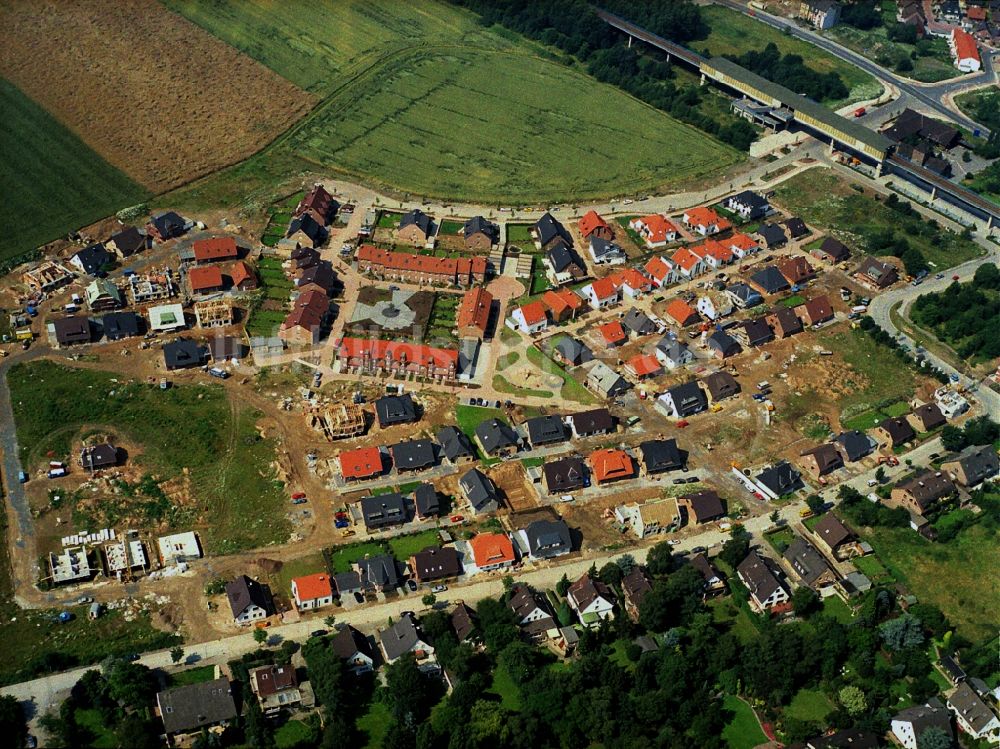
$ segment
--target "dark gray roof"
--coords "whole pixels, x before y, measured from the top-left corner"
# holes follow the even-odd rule
[[[412,571],[419,581],[426,581],[454,577],[462,574],[463,570],[459,555],[454,547],[447,546],[445,547],[429,547],[413,555],[411,561],[413,567]]]
[[[768,200],[764,196],[750,190],[744,190],[732,196],[726,200],[726,204],[740,205],[745,206],[751,210],[750,217],[753,218],[762,215],[769,206]]]
[[[951,480],[941,472],[925,471],[906,481],[898,483],[895,488],[908,492],[921,509],[925,509],[932,503],[955,492],[955,487]]]
[[[326,236],[326,229],[322,225],[315,221],[309,213],[304,213],[299,216],[294,218],[290,221],[286,236],[290,236],[301,230],[315,244],[321,244]]]
[[[809,740],[808,745],[811,749],[879,749],[882,745],[879,737],[872,733],[855,728],[838,731],[834,733],[815,738]]]
[[[792,492],[803,487],[801,476],[787,461],[782,461],[758,474],[757,481],[765,486],[779,496]]]
[[[584,344],[578,340],[564,335],[556,344],[555,348],[566,360],[572,364],[582,364],[592,360],[593,355],[590,349]]]
[[[946,423],[946,419],[936,403],[930,402],[922,405],[914,409],[913,413],[923,426],[926,431],[933,429]]]
[[[568,526],[563,520],[538,520],[529,524],[524,530],[527,537],[531,556],[546,558],[570,551],[572,542]]]
[[[822,555],[809,543],[800,536],[796,536],[789,545],[783,555],[784,558],[803,582],[811,587],[819,577],[830,570]]]
[[[727,287],[726,292],[741,300],[747,306],[752,306],[762,303],[763,300],[759,292],[742,282],[738,282]]]
[[[841,468],[844,464],[843,458],[833,443],[824,443],[807,450],[801,453],[802,456],[811,456],[816,462],[820,476],[834,470]]]
[[[796,313],[790,307],[779,307],[771,313],[774,317],[776,321],[776,328],[780,328],[783,335],[793,335],[802,331],[803,327],[802,322]]]
[[[106,249],[103,243],[95,243],[84,248],[75,253],[74,256],[80,263],[84,271],[90,275],[95,275],[100,271],[103,266],[111,261],[111,256]]]
[[[112,235],[109,241],[114,243],[117,248],[125,255],[129,255],[142,250],[146,248],[147,237],[141,233],[134,227],[128,227]]]
[[[567,439],[567,431],[561,417],[553,415],[530,418],[524,422],[528,435],[529,442],[534,446],[562,442]]]
[[[118,462],[118,451],[115,446],[107,443],[103,443],[83,448],[81,452],[81,465],[86,470],[95,470],[116,465]]]
[[[394,465],[397,470],[417,470],[436,465],[436,454],[435,445],[432,441],[425,439],[400,442],[390,447]]]
[[[74,316],[54,320],[53,325],[57,342],[61,345],[77,344],[90,342],[92,338],[92,332],[89,318],[85,316]]]
[[[511,595],[508,604],[514,613],[519,624],[536,610],[540,610],[551,617],[553,614],[551,606],[545,596],[535,591],[524,583],[515,583],[511,591]]]
[[[420,484],[414,492],[414,500],[417,513],[423,517],[427,517],[428,515],[437,514],[440,510],[440,502],[438,494],[434,486],[427,482]]]
[[[376,556],[366,557],[356,562],[361,580],[362,586],[366,588],[375,587],[390,589],[398,587],[399,583],[399,571],[398,564],[395,559],[387,554],[381,554]]]
[[[751,346],[758,346],[771,341],[774,339],[774,333],[763,318],[745,320],[742,325],[748,342]]]
[[[751,593],[760,601],[764,601],[784,586],[756,550],[751,550],[747,557],[740,564],[737,569],[738,574]]]
[[[472,469],[462,476],[460,480],[460,485],[473,508],[478,511],[489,503],[497,500],[496,488],[491,480],[477,469]]]
[[[728,372],[721,371],[709,374],[702,379],[711,396],[714,401],[718,401],[741,393],[741,387],[737,380]]]
[[[580,272],[584,270],[583,263],[573,248],[568,245],[563,241],[559,241],[551,246],[547,253],[547,258],[555,273],[560,273],[564,271],[572,265],[576,265]]]
[[[333,579],[337,592],[342,595],[353,591],[358,590],[362,587],[359,573],[352,570],[346,572],[334,574]]]
[[[725,514],[726,509],[722,499],[715,491],[707,490],[681,496],[690,506],[690,511],[697,523],[706,522],[721,517]]]
[[[374,654],[369,638],[352,626],[348,625],[341,628],[334,637],[330,638],[330,648],[337,656],[343,659],[350,659],[357,653],[361,653],[369,658],[373,658]]]
[[[387,629],[378,631],[378,637],[386,656],[387,660],[392,661],[411,651],[422,638],[413,618],[407,615],[402,617],[391,625]]]
[[[812,529],[814,534],[821,538],[829,548],[835,549],[843,543],[851,539],[853,536],[852,532],[840,521],[838,517],[831,512],[827,512],[819,519]]]
[[[849,461],[857,461],[869,454],[874,448],[873,441],[864,433],[858,430],[851,430],[853,431],[843,432],[837,436],[837,441],[841,446]]]
[[[989,445],[975,445],[967,447],[948,461],[960,462],[970,485],[974,485],[997,474],[1000,469],[1000,459],[995,449]]]
[[[707,397],[696,379],[670,388],[665,392],[670,396],[678,413],[682,416],[697,413],[707,408]]]
[[[228,679],[221,677],[210,681],[186,685],[162,691],[157,694],[157,702],[166,733],[170,734],[194,732],[201,728],[232,720],[237,717],[236,706]]]
[[[472,635],[476,627],[476,615],[474,611],[463,602],[458,604],[450,616],[451,625],[457,638],[460,642],[464,641]]]
[[[682,467],[684,462],[682,456],[675,439],[648,440],[640,443],[638,447],[641,455],[641,459],[648,473],[653,473],[678,469]]]
[[[105,337],[109,340],[118,340],[122,338],[139,335],[142,327],[142,319],[135,312],[112,312],[100,318]]]
[[[399,230],[411,225],[415,225],[426,235],[432,234],[433,224],[431,217],[419,209],[413,209],[402,216],[399,225]]]
[[[570,491],[584,487],[586,483],[586,465],[583,458],[576,456],[572,456],[548,462],[543,465],[543,472],[547,489],[551,493]]]
[[[208,349],[196,341],[189,339],[180,338],[163,345],[163,352],[165,364],[168,369],[195,367],[204,364],[208,356]]]
[[[878,428],[886,432],[893,445],[914,439],[917,435],[907,419],[902,417],[896,418],[891,417],[884,420],[878,424]]]
[[[178,236],[184,232],[186,223],[183,218],[173,211],[165,211],[151,216],[151,222],[154,226],[161,237],[166,238]]]
[[[463,233],[465,240],[476,234],[482,233],[489,237],[494,244],[499,239],[499,227],[481,216],[476,216],[466,221],[463,228]]]
[[[475,433],[485,452],[491,455],[502,449],[513,446],[518,446],[519,438],[515,431],[503,421],[495,418],[481,422],[476,428]]]
[[[337,275],[330,263],[326,261],[322,261],[304,270],[296,281],[296,285],[300,287],[309,284],[314,284],[329,293],[336,287]]]
[[[769,294],[774,294],[790,288],[788,282],[776,266],[770,265],[759,270],[750,277],[752,282]]]
[[[820,250],[828,255],[835,261],[840,261],[847,260],[850,256],[850,249],[836,238],[827,236],[820,245]]]
[[[574,241],[571,236],[564,226],[559,222],[547,211],[536,223],[534,226],[539,241],[544,248],[547,245],[553,240],[560,237],[564,242],[572,246]]]
[[[361,509],[365,524],[367,529],[378,529],[384,527],[401,524],[406,522],[408,515],[405,499],[399,493],[390,493],[376,496],[363,497],[360,501]]]
[[[633,332],[638,335],[647,335],[657,332],[657,326],[645,313],[638,309],[633,307],[625,315],[621,320],[621,324]]]
[[[797,239],[810,233],[809,230],[805,223],[801,218],[795,217],[791,217],[784,223],[787,229],[789,234],[793,239]]]
[[[968,683],[961,683],[948,698],[948,703],[965,721],[975,732],[980,732],[996,718],[989,706],[980,698]]]
[[[612,241],[596,235],[591,235],[589,239],[592,252],[595,257],[599,259],[606,256],[617,255],[626,255],[621,246]]]
[[[466,434],[454,426],[444,426],[438,432],[436,437],[442,449],[443,454],[451,461],[465,457],[475,457],[475,451],[471,442]]]
[[[244,574],[226,584],[226,593],[234,618],[238,617],[252,604],[264,609],[269,615],[274,613],[273,602],[269,586],[252,579]]]
[[[615,419],[608,409],[604,408],[599,408],[569,415],[569,418],[577,434],[583,435],[594,434],[607,431],[612,431],[615,427]]]
[[[390,426],[395,424],[411,422],[417,420],[417,410],[411,394],[407,393],[402,395],[386,396],[377,399],[374,404],[380,427]]]
[[[713,349],[722,353],[726,356],[738,354],[742,350],[740,345],[734,338],[724,331],[717,330],[708,336],[707,341],[708,346]]]
[[[244,344],[240,339],[232,336],[215,336],[209,340],[208,344],[211,355],[214,360],[226,359],[230,359],[234,358],[239,359],[245,358],[249,352],[249,347]]]
[[[895,266],[890,263],[880,261],[873,257],[869,256],[862,260],[855,273],[864,276],[872,282],[881,287],[889,285],[897,280],[898,276],[898,272]]]
[[[763,223],[757,230],[757,234],[763,239],[769,247],[779,246],[787,242],[787,237],[783,229],[778,224]]]
[[[953,737],[953,730],[951,725],[950,712],[942,707],[934,707],[927,705],[920,705],[905,709],[893,716],[891,720],[906,722],[912,724],[914,736],[920,737],[927,728],[936,727],[943,729],[948,735]]]

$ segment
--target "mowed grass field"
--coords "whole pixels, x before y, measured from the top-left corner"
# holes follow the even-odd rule
[[[264,0],[241,3],[225,0],[207,6],[192,0],[167,0],[169,6],[290,80],[325,98],[313,113],[255,158],[170,196],[169,202],[183,207],[265,200],[275,181],[305,171],[334,173],[400,192],[473,202],[522,204],[604,197],[673,186],[720,172],[743,158],[738,152],[607,85],[547,58],[548,51],[513,34],[483,28],[476,16],[461,9],[433,1],[409,4],[380,0],[313,6],[278,6]]]
[[[0,78],[0,109],[5,114],[0,120],[0,182],[4,198],[0,203],[0,262],[58,238],[69,228],[81,227],[146,198],[147,192],[124,174],[106,162],[70,131],[8,81]]]
[[[851,93],[847,100],[825,103],[831,108],[839,108],[847,103],[877,96],[882,87],[873,77],[850,64],[835,57],[808,42],[783,34],[778,30],[731,9],[714,5],[708,5],[701,8],[702,16],[712,31],[705,40],[691,42],[689,46],[699,52],[706,51],[711,55],[741,55],[746,52],[763,50],[769,43],[774,43],[781,53],[799,55],[805,60],[808,67],[820,73],[837,72]]]

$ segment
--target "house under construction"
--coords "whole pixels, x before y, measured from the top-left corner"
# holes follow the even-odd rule
[[[306,413],[306,418],[309,425],[313,428],[323,433],[327,440],[332,441],[358,436],[364,434],[366,427],[366,418],[365,413],[359,405],[351,403],[338,403],[311,408]]]
[[[231,301],[227,299],[216,299],[194,303],[194,310],[198,327],[205,328],[223,327],[233,324],[233,306]]]
[[[140,575],[149,569],[149,557],[144,543],[134,531],[130,531],[124,538],[115,539],[104,544],[102,550],[108,576],[124,582],[133,580],[136,575]]]
[[[176,295],[178,290],[173,271],[168,266],[161,269],[154,269],[145,274],[140,275],[134,274],[128,277],[128,296],[132,304],[139,304],[171,298]]]

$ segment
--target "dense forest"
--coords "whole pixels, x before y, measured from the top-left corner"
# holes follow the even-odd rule
[[[922,295],[914,302],[911,313],[914,322],[931,331],[942,340],[952,346],[962,358],[982,360],[1000,357],[1000,336],[997,332],[1000,328],[1000,271],[995,264],[986,263],[978,268],[972,281],[966,284],[953,283],[942,292]]]

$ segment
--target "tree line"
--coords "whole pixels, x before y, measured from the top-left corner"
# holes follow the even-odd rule
[[[967,284],[953,283],[942,292],[921,295],[913,304],[911,315],[916,323],[932,331],[945,342],[952,346],[963,359],[989,359],[1000,357],[1000,335],[996,334],[1000,326],[1000,271],[993,263],[986,263],[977,268],[973,280]]]

